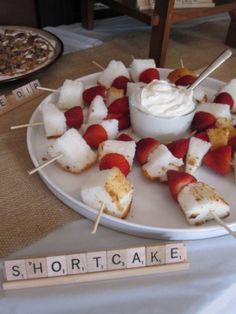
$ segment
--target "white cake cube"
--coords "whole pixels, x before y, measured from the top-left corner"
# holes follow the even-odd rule
[[[129,73],[123,62],[114,60],[111,60],[108,65],[104,70],[98,79],[98,83],[107,88],[110,88],[114,80],[115,79],[120,76],[124,76],[128,78],[129,78]]]
[[[154,59],[134,59],[131,64],[131,68],[130,70],[131,76],[134,82],[138,82],[139,80],[140,74],[146,70],[150,68],[156,68],[156,65]]]
[[[222,104],[214,103],[203,103],[198,106],[196,112],[200,111],[207,112],[208,112],[215,116],[216,120],[218,118],[225,118],[229,120],[231,119],[230,107],[231,106]]]
[[[218,217],[223,218],[229,216],[230,212],[230,208],[228,203],[221,197],[218,194],[216,190],[207,184],[199,181],[188,184],[179,191],[178,198],[177,198],[183,212],[188,222],[192,225],[199,225],[205,223],[206,221],[214,219],[211,213],[212,210]]]
[[[106,118],[107,114],[108,111],[106,106],[102,97],[98,95],[94,98],[89,107],[89,109],[87,123],[96,122],[96,121],[100,121]]]
[[[112,140],[108,140],[103,142],[99,145],[98,151],[99,161],[105,155],[111,153],[117,153],[122,155],[126,158],[129,163],[131,169],[133,163],[135,152],[136,145],[135,141],[124,141]]]
[[[225,85],[219,92],[219,93],[226,92],[229,94],[230,94],[233,99],[234,103],[233,105],[232,112],[236,112],[236,79],[233,79]]]
[[[82,82],[80,81],[65,80],[61,88],[57,106],[61,109],[66,110],[76,106],[80,106],[83,107],[83,99],[82,95],[84,90],[84,86]]]
[[[76,129],[71,128],[63,134],[60,138],[56,139],[54,143],[48,148],[48,154],[52,157],[58,156],[62,153],[62,157],[57,160],[57,161],[61,166],[64,170],[75,173],[79,173],[88,168],[96,162],[97,157],[97,153],[93,151]]]
[[[118,125],[119,124],[117,119],[107,119],[109,120],[104,120],[100,123],[101,125],[106,131],[108,139],[115,139],[118,135],[119,130]]]
[[[148,160],[147,161],[142,167],[142,169],[144,176],[151,180],[158,180],[162,182],[167,181],[167,176],[166,174],[168,170],[179,170],[182,165],[183,165],[183,161],[182,158],[176,158],[169,150],[165,145],[161,144],[148,156]]]
[[[66,130],[67,129],[66,120],[65,116],[63,112],[59,110],[55,104],[45,102],[41,104],[42,117],[45,131],[47,138],[55,138],[61,136]]]
[[[205,155],[211,147],[211,145],[210,143],[195,137],[191,137],[189,144],[188,151],[186,157],[186,169],[185,171],[190,174],[194,174],[194,173],[200,166],[202,162],[202,160]]]
[[[104,204],[104,212],[113,216],[120,218],[125,218],[129,212],[131,205],[133,194],[134,188],[130,181],[128,181],[121,171],[115,167],[114,168],[100,171],[92,176],[89,177],[87,183],[86,181],[81,190],[81,196],[84,203],[97,210]]]

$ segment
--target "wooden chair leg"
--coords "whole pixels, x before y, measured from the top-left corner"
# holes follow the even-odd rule
[[[230,23],[226,38],[225,43],[225,44],[230,46],[236,48],[236,11],[232,11],[234,12],[229,12],[231,20]]]
[[[94,0],[82,0],[80,1],[81,17],[81,22],[83,27],[89,30],[92,30],[94,27],[94,12],[93,10]]]
[[[152,26],[150,40],[149,57],[154,58],[156,63],[158,67],[164,67],[166,56],[169,38],[171,28],[172,20],[172,16],[174,8],[174,0],[158,0],[155,7],[154,14],[159,15],[159,24]]]

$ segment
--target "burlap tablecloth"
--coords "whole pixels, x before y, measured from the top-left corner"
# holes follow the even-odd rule
[[[26,129],[21,129],[14,131],[10,131],[10,126],[27,123],[36,107],[47,94],[43,95],[0,117],[0,246],[0,257],[5,256],[17,249],[23,247],[44,236],[49,232],[73,220],[80,219],[81,216],[60,202],[44,185],[37,174],[29,177],[27,170],[33,167],[27,151],[26,142]],[[113,40],[101,46],[63,56],[58,62],[40,74],[31,78],[40,80],[41,85],[52,88],[58,88],[66,78],[74,79],[100,70],[92,63],[92,59],[104,66],[112,59],[122,60],[128,67],[133,57],[140,58],[147,57],[149,41],[149,33],[144,31],[137,33],[129,34]],[[225,48],[223,44],[227,26],[226,22],[213,22],[197,26],[191,29],[175,29],[172,33],[167,58],[166,67],[172,68],[179,67],[180,57],[184,60],[185,66],[195,69],[205,66]],[[213,76],[226,81],[236,76],[236,59],[235,55],[222,68],[215,72]],[[8,90],[23,85],[28,82],[20,82],[16,84],[1,87],[0,93],[4,93]]]

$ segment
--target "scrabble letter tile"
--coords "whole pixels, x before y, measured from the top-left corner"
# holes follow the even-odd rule
[[[146,262],[147,266],[152,266],[156,265],[165,264],[166,254],[166,252],[165,245],[151,245],[146,247]]]
[[[4,107],[8,105],[8,103],[7,99],[4,95],[0,95],[0,110],[4,108]]]
[[[187,259],[186,252],[186,248],[184,244],[185,243],[173,243],[169,244],[166,244],[166,263],[173,263],[182,262]]]
[[[4,266],[5,266],[5,270],[6,278],[8,281],[17,280],[27,279],[27,274],[26,270],[25,261],[24,259],[20,260],[15,260],[5,261]]]
[[[47,262],[47,269],[48,277],[59,276],[67,275],[67,269],[66,260],[66,256],[52,256],[46,258]]]
[[[80,253],[82,254],[78,254],[68,255],[66,256],[67,264],[67,268],[68,274],[71,274],[86,273],[87,271],[86,254],[84,254]]]
[[[23,92],[25,96],[25,97],[29,97],[29,96],[33,95],[34,92],[30,84],[27,84],[21,87]]]
[[[35,80],[31,82],[30,85],[34,93],[38,92],[39,90],[36,88],[41,85],[40,84],[39,80]]]
[[[136,248],[132,248],[126,249],[127,259],[127,268],[144,267],[146,264],[146,260],[145,247],[138,247]]]
[[[26,95],[25,95],[23,90],[20,86],[20,88],[13,90],[12,92],[15,97],[16,100],[19,101],[20,101],[26,97]]]
[[[120,250],[115,250],[107,251],[107,266],[108,270],[122,269],[126,268],[126,250],[124,249]]]
[[[27,275],[28,278],[36,278],[47,277],[47,269],[46,258],[31,258],[25,260]]]
[[[107,257],[106,255],[106,251],[100,251],[98,252],[91,252],[87,253],[87,262],[88,272],[94,272],[103,271],[107,270],[107,265],[106,261]]]

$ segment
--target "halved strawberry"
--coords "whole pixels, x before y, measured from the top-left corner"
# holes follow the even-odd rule
[[[105,87],[100,85],[96,85],[96,86],[91,87],[84,90],[83,95],[83,99],[85,103],[89,105],[96,96],[99,95],[105,98],[107,91]]]
[[[160,143],[159,141],[155,139],[150,137],[151,138],[147,137],[149,138],[144,138],[140,140],[136,143],[136,148],[135,157],[138,162],[142,165],[147,162],[148,157],[151,152],[160,145]]]
[[[83,136],[83,137],[87,143],[91,147],[95,149],[97,149],[100,143],[108,139],[108,136],[106,131],[101,125],[97,124],[92,124],[94,125],[89,126]]]
[[[170,192],[174,200],[178,201],[177,200],[178,195],[182,188],[187,185],[194,182],[197,182],[197,179],[193,176],[192,175],[185,172],[180,172],[173,170],[168,170],[167,172],[168,184]]]
[[[123,133],[119,135],[116,139],[116,140],[123,141],[133,141],[133,139],[130,135]]]
[[[196,74],[191,70],[188,69],[188,68],[180,67],[182,68],[178,68],[172,71],[168,74],[167,79],[172,83],[176,84],[177,81],[183,77],[188,76],[190,76],[194,78],[195,77],[196,79]]]
[[[215,97],[214,102],[216,103],[227,104],[231,107],[229,108],[232,109],[234,104],[234,101],[232,97],[229,93],[225,92],[222,92],[220,93]]]
[[[119,168],[124,175],[127,176],[130,171],[130,167],[129,163],[125,157],[121,154],[117,153],[108,153],[102,157],[99,163],[99,169],[101,170],[110,169],[114,167],[115,167]]]
[[[207,112],[199,111],[197,112],[196,112],[193,118],[191,125],[192,130],[196,130],[200,132],[205,130],[210,127],[211,127],[215,124],[216,120],[214,116],[211,113]]]
[[[229,145],[225,145],[227,146],[223,146],[210,151],[204,156],[203,160],[204,164],[218,173],[225,175],[230,171],[231,157],[231,146]]]
[[[235,136],[231,138],[228,143],[231,147],[233,152],[235,152],[236,150],[236,136]]]
[[[130,127],[130,118],[129,114],[110,113],[109,112],[106,119],[117,119],[118,121],[118,125],[119,131],[126,129]]]
[[[207,134],[208,133],[204,131],[202,132],[201,132],[194,134],[194,137],[196,137],[202,140],[209,142],[209,138]]]
[[[147,69],[141,73],[139,77],[139,81],[146,83],[149,83],[155,79],[160,79],[160,77],[158,69],[154,68],[151,68]]]
[[[129,78],[128,78],[124,76],[118,76],[118,77],[114,79],[111,86],[116,88],[119,89],[124,89],[126,92],[128,82],[130,81]]]
[[[124,97],[119,98],[115,100],[109,105],[108,109],[108,113],[126,114],[129,113],[129,101],[128,96],[124,96]]]
[[[167,147],[176,158],[184,158],[187,153],[190,139],[184,139],[186,138],[182,139],[176,140],[166,145]]]
[[[83,122],[84,117],[83,116],[83,111],[81,107],[79,106],[75,106],[64,112],[64,113],[66,120],[66,124],[70,127],[78,129],[80,128]]]
[[[190,75],[185,75],[181,77],[174,83],[178,86],[186,86],[191,85],[195,80],[197,78]]]

